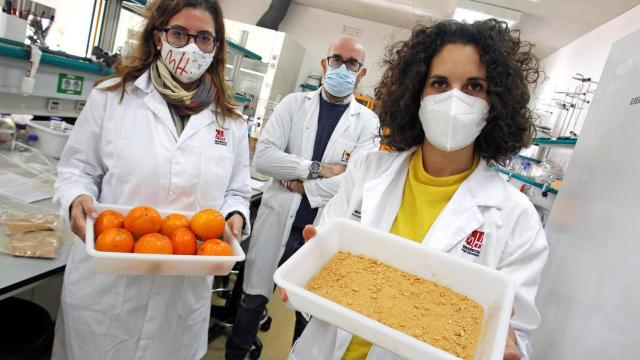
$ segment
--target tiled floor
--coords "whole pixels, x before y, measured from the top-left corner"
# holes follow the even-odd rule
[[[293,310],[287,308],[284,303],[280,300],[279,292],[277,290],[268,306],[268,311],[273,320],[269,332],[259,332],[258,336],[263,343],[263,351],[260,360],[282,360],[286,359],[290,349],[293,332],[295,317]],[[220,360],[224,359],[224,344],[226,340],[226,336],[219,336],[214,341],[209,344],[209,351],[203,358],[203,360]]]

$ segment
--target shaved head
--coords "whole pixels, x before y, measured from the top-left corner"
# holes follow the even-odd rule
[[[336,39],[329,47],[327,57],[322,59],[321,63],[323,74],[323,79],[326,77],[328,65],[328,58],[333,57],[342,59],[343,63],[343,67],[345,62],[356,61],[362,65],[364,61],[365,54],[363,45],[353,38],[351,37],[343,36]],[[365,66],[360,66],[360,69],[357,71],[355,88],[359,83],[366,74],[367,70]],[[325,94],[327,94],[329,101],[334,102],[338,101],[340,98],[333,96],[325,89]]]
[[[336,39],[329,47],[327,56],[339,55],[346,60],[352,58],[357,60],[362,63],[364,63],[365,54],[363,45],[353,38],[347,36],[343,36]]]

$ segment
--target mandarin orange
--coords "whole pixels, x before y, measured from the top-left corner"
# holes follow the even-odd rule
[[[156,209],[148,206],[139,206],[131,209],[125,218],[124,223],[125,228],[133,233],[137,239],[146,234],[159,232],[162,224],[162,218]]]
[[[108,229],[101,233],[96,240],[95,245],[95,249],[99,251],[131,253],[134,248],[134,237],[128,230],[119,228],[115,228],[111,229]]]

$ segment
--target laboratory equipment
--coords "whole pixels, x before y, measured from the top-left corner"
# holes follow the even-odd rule
[[[542,275],[537,298],[537,304],[543,320],[533,337],[533,359],[576,359],[589,360],[612,359],[637,359],[640,355],[640,328],[637,323],[640,318],[640,288],[637,284],[640,274],[636,249],[639,243],[637,234],[640,191],[635,182],[640,174],[640,163],[632,159],[637,152],[637,135],[640,131],[640,105],[632,100],[640,95],[637,81],[640,77],[640,31],[635,31],[613,44],[598,85],[598,89],[585,120],[580,137],[565,174],[561,191],[549,216],[546,232],[550,248],[548,261]]]
[[[227,47],[229,52],[228,61],[225,77],[236,92],[244,93],[249,99],[253,99],[250,105],[245,107],[244,113],[255,118],[257,122],[261,124],[262,129],[265,125],[262,119],[268,119],[269,107],[277,99],[295,91],[297,78],[305,51],[304,47],[298,43],[288,34],[240,22],[224,19],[228,38]],[[241,51],[241,47],[252,51]]]
[[[43,120],[33,120],[29,122],[29,131],[38,137],[38,141],[33,144],[35,148],[54,158],[59,159],[65,146],[73,126],[64,122],[60,117],[51,117],[49,121]]]

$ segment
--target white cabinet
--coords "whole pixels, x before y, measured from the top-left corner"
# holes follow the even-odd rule
[[[234,74],[232,73],[236,68],[234,60],[228,59],[228,63],[226,76],[229,82],[233,85],[235,90],[256,100],[246,106],[244,113],[251,116],[261,123],[277,99],[295,91],[297,78],[305,51],[302,46],[285,33],[259,27],[252,25],[225,19],[225,27],[228,39],[248,49],[261,57],[261,62],[247,57],[243,58],[240,66]]]

